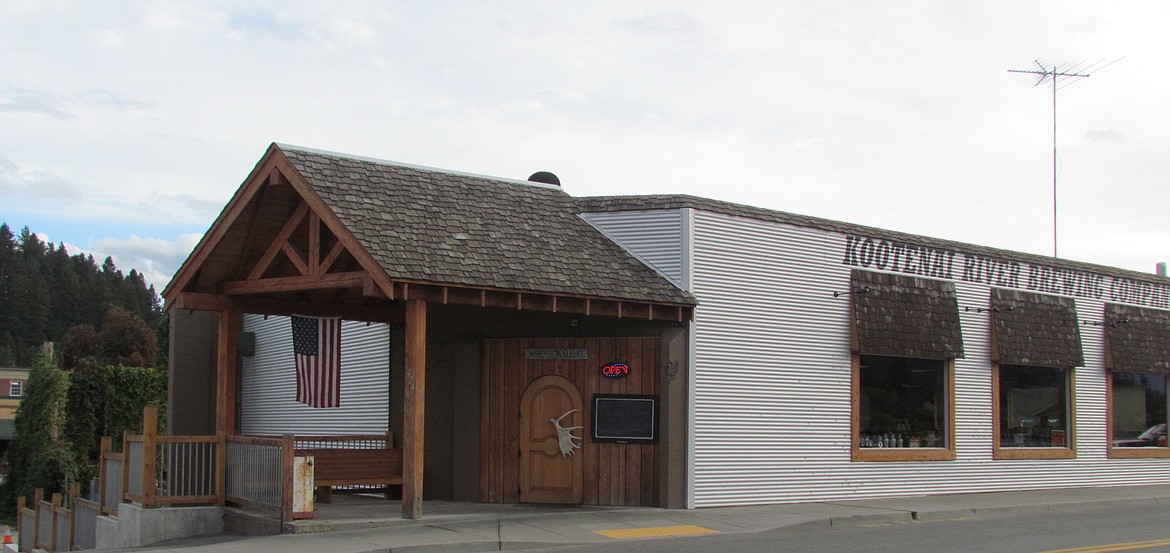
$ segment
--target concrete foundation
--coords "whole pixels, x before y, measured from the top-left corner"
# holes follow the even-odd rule
[[[188,537],[221,534],[224,529],[224,509],[220,507],[181,507],[145,509],[136,504],[123,503],[119,505],[117,518],[105,516],[98,518],[97,523],[96,549],[121,549],[144,546]]]

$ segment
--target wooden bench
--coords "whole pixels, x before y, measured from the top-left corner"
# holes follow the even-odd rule
[[[383,487],[389,496],[389,487],[403,484],[402,451],[393,448],[393,434],[388,432],[382,435],[340,436],[296,436],[296,455],[312,455],[314,459],[314,484],[318,491],[318,500],[326,504],[331,500],[332,488],[336,486],[374,486]],[[380,443],[383,447],[370,447]]]

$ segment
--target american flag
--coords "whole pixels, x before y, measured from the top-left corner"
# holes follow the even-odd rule
[[[293,345],[297,378],[297,401],[317,408],[340,407],[340,356],[341,319],[292,316]]]

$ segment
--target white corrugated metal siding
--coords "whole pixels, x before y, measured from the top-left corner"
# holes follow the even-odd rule
[[[343,321],[341,348],[341,406],[337,408],[313,408],[295,401],[296,385],[292,346],[291,324],[288,317],[245,315],[243,330],[256,333],[256,350],[254,356],[244,358],[242,369],[241,402],[241,431],[246,434],[272,435],[288,433],[315,435],[373,434],[386,432],[388,426],[389,390],[389,329],[388,325],[349,321]]]
[[[1170,459],[1106,459],[1104,354],[1101,327],[1082,326],[1086,366],[1076,370],[1077,458],[1064,460],[993,460],[989,315],[972,311],[961,311],[966,358],[955,361],[956,460],[939,462],[853,462],[850,457],[850,369],[849,297],[834,298],[832,292],[848,290],[850,268],[842,263],[845,237],[835,233],[704,212],[694,213],[693,290],[699,300],[695,324],[694,506],[705,506],[810,501],[887,496],[1119,484],[1170,483]],[[987,307],[989,300],[988,286],[956,281],[959,306]],[[1102,302],[1076,298],[1082,320],[1101,319]]]
[[[652,211],[588,213],[581,216],[616,242],[672,281],[677,286],[686,289],[683,271],[683,230],[680,210],[658,210]]]

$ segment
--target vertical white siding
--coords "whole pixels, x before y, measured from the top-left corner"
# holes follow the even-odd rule
[[[343,321],[341,348],[341,406],[337,408],[313,408],[295,401],[296,385],[292,346],[291,324],[288,317],[245,315],[244,330],[256,333],[256,351],[254,357],[245,357],[242,368],[241,403],[241,431],[246,434],[274,435],[287,433],[325,435],[382,433],[388,429],[389,391],[389,330],[387,325],[348,321]]]
[[[808,501],[887,496],[1119,484],[1170,483],[1170,459],[1106,459],[1104,354],[1101,327],[1082,326],[1086,366],[1076,369],[1077,459],[1060,460],[993,460],[989,315],[961,309],[988,306],[989,287],[956,281],[966,356],[955,365],[956,460],[939,462],[853,462],[850,457],[850,403],[849,298],[831,295],[849,288],[850,268],[842,263],[845,237],[840,234],[705,212],[694,213],[693,290],[700,302],[694,325],[694,507]],[[1077,298],[1078,310],[1085,321],[1101,319],[1102,302]]]
[[[582,215],[584,219],[600,230],[616,243],[639,258],[665,276],[678,287],[686,289],[683,271],[683,247],[684,241],[681,209],[668,210],[589,213]]]

